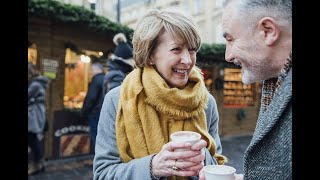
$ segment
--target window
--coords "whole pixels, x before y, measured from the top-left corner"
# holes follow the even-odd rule
[[[221,23],[217,25],[216,28],[216,43],[218,43],[225,44],[226,42],[226,41],[223,36],[222,30],[222,26]]]
[[[216,0],[216,7],[222,7],[223,5],[223,0]]]
[[[195,10],[194,14],[199,14],[204,12],[203,4],[203,0],[196,0],[195,2],[194,9],[195,7],[194,12]]]
[[[31,47],[28,47],[28,63],[31,63],[35,65],[37,64],[37,51],[36,46],[34,43],[29,46]]]
[[[64,107],[67,109],[81,109],[83,104],[84,99],[88,88],[88,84],[91,80],[90,73],[90,66],[91,64],[89,56],[92,55],[99,57],[102,55],[98,53],[100,52],[84,50],[85,54],[78,55],[70,49],[68,48],[66,49],[65,64],[65,75],[64,98]]]

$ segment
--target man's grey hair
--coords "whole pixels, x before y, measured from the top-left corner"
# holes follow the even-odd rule
[[[235,3],[236,15],[237,19],[242,20],[243,23],[247,23],[250,26],[256,26],[255,22],[259,21],[261,18],[266,17],[271,17],[275,19],[279,24],[281,28],[291,32],[292,30],[292,0],[225,0],[222,7],[226,7],[229,3]]]

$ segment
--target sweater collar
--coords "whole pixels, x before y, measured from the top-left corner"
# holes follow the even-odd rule
[[[266,111],[275,93],[277,93],[282,84],[283,81],[287,75],[290,70],[292,66],[292,52],[290,52],[288,57],[285,61],[284,67],[281,69],[280,74],[277,78],[271,78],[263,82],[262,92],[261,105],[261,111],[264,112]]]

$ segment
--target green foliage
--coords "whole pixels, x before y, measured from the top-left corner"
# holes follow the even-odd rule
[[[205,44],[202,44],[200,49],[198,53],[199,56],[204,56],[202,57],[211,56],[224,56],[226,46],[224,45],[226,44],[209,44],[203,43]]]
[[[94,31],[108,34],[109,33],[115,34],[121,32],[125,34],[131,42],[131,37],[133,30],[126,26],[122,25],[118,23],[115,23],[102,16],[96,15],[93,11],[80,6],[73,5],[69,4],[64,4],[60,2],[53,0],[28,0],[28,14],[34,15],[40,17],[42,17],[61,22],[80,24],[86,25],[90,29]]]
[[[200,49],[198,53],[197,54],[197,64],[201,66],[203,66],[215,64],[219,64],[226,65],[226,61],[224,60],[225,48],[226,48],[225,44],[209,44],[203,43],[205,44],[202,44]]]
[[[111,33],[114,35],[119,32],[123,32],[127,37],[130,43],[132,39],[133,30],[126,26],[113,22],[102,16],[96,15],[93,11],[80,6],[73,5],[69,4],[65,4],[54,0],[28,0],[28,13],[35,16],[40,17],[47,18],[54,21],[64,22],[69,23],[82,24],[88,27],[88,29],[105,34],[109,34]],[[224,61],[225,44],[202,44],[202,45],[197,55],[199,63],[206,64],[212,64],[218,62]],[[66,44],[66,48],[69,47],[78,53],[82,52],[74,45],[70,44]]]

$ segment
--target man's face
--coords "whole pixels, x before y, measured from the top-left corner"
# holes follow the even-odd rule
[[[242,67],[242,80],[244,84],[250,84],[259,81],[264,80],[266,71],[265,66],[267,62],[266,58],[264,57],[264,53],[262,43],[258,36],[256,36],[256,30],[245,26],[247,20],[242,18],[237,18],[237,15],[235,13],[235,9],[232,2],[224,9],[224,12],[222,18],[223,35],[227,42],[226,45],[225,59],[229,62],[232,62],[237,65]]]

